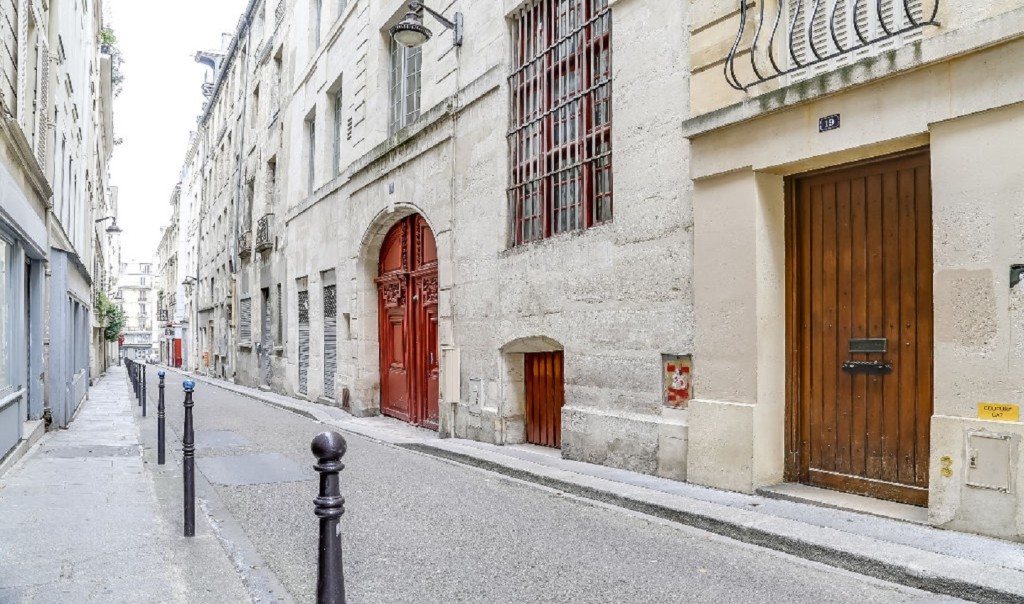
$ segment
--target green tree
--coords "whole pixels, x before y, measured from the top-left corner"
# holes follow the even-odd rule
[[[126,323],[126,319],[124,311],[118,306],[110,301],[105,294],[100,293],[98,297],[97,306],[97,313],[104,326],[104,339],[111,342],[117,341]]]
[[[111,27],[101,29],[100,36],[101,51],[111,56],[111,71],[113,96],[117,97],[121,92],[123,87],[124,77],[122,67],[124,60],[122,53],[117,45],[118,41],[116,36]]]

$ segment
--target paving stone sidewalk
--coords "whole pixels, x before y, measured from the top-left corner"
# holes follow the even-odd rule
[[[158,501],[152,475],[146,468],[134,404],[123,368],[114,367],[94,386],[69,429],[50,433],[0,480],[0,603],[17,602],[133,603],[166,602],[236,602],[251,601],[245,587],[215,537],[209,535],[202,517],[197,538],[184,539],[166,510],[174,507]]]

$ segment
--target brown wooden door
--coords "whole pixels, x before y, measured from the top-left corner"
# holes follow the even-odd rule
[[[438,426],[438,393],[437,298],[438,284],[436,242],[428,225],[419,215],[413,215],[394,226],[385,238],[380,257],[378,278],[380,329],[381,413],[436,430]]]
[[[561,446],[561,409],[564,404],[563,354],[560,350],[555,352],[529,353],[524,355],[525,372],[526,418],[527,442],[557,448]]]
[[[932,236],[929,153],[917,153],[789,180],[788,243],[789,287],[789,430],[787,434],[788,478],[813,485],[918,505],[927,505],[930,420],[933,402]]]

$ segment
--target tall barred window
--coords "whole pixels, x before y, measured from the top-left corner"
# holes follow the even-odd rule
[[[509,139],[511,166],[509,197],[512,246],[566,232],[583,229],[612,219],[611,78],[611,11],[606,0],[539,0],[520,10],[513,24],[514,52],[514,69],[510,79],[512,124]]]

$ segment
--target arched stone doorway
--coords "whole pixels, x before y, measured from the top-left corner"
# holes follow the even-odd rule
[[[392,227],[385,237],[380,252],[377,275],[381,394],[380,407],[383,414],[437,431],[439,422],[438,294],[438,255],[434,234],[422,216],[415,214],[405,217]]]
[[[505,363],[505,394],[507,434],[505,444],[527,443],[556,448],[561,448],[561,410],[564,404],[564,357],[562,343],[542,335],[516,339],[503,346],[501,350]]]

